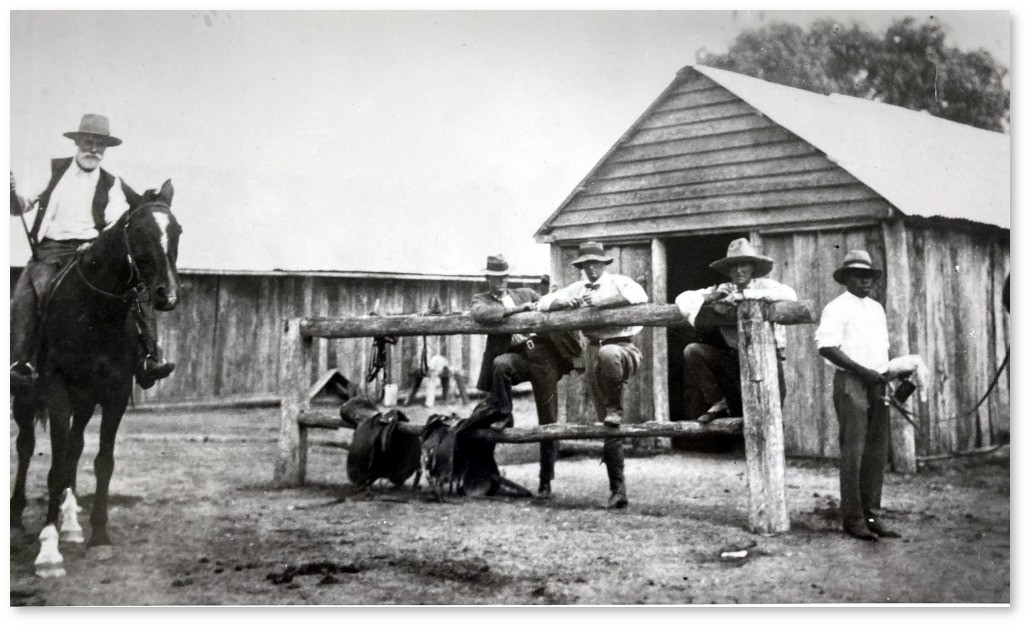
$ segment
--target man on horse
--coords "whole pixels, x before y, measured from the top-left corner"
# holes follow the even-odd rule
[[[11,303],[11,387],[15,389],[31,386],[36,376],[33,360],[38,346],[37,327],[40,303],[49,283],[65,263],[90,244],[104,228],[113,223],[129,208],[121,180],[99,166],[107,148],[121,144],[121,140],[111,135],[107,117],[96,114],[85,114],[78,130],[63,134],[76,143],[75,157],[52,159],[50,183],[39,195],[25,199],[17,195],[13,173],[11,177],[11,215],[20,215],[39,205],[32,228],[27,233],[34,253],[16,283]],[[154,313],[147,294],[139,294],[134,309],[142,356],[136,370],[136,382],[145,389],[172,373],[175,363],[159,361]]]

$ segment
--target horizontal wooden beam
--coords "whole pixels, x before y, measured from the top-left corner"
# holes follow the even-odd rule
[[[718,433],[727,434],[741,434],[743,418],[723,418],[704,424],[694,421],[672,422],[649,422],[623,425],[617,429],[598,424],[568,424],[564,423],[530,427],[513,427],[500,431],[483,428],[472,433],[475,437],[495,443],[530,443],[555,440],[576,440],[603,439],[614,436],[629,438],[660,437],[675,437]],[[336,412],[325,410],[309,410],[300,413],[299,422],[304,427],[333,429],[348,428]],[[398,432],[416,435],[421,433],[423,425],[411,423],[398,423]]]
[[[675,305],[644,304],[608,309],[585,308],[547,312],[526,312],[513,315],[496,324],[477,323],[468,312],[440,315],[359,316],[332,318],[304,318],[300,320],[300,332],[304,337],[341,338],[387,336],[505,334],[587,329],[609,326],[637,326],[690,327],[689,323]],[[801,301],[769,303],[765,306],[765,319],[782,324],[800,324],[813,322],[811,302]],[[697,326],[726,324],[736,325],[736,317],[727,318],[706,307],[698,314]]]

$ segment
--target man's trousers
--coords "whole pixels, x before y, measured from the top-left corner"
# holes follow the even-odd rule
[[[601,346],[591,341],[587,346],[585,362],[586,383],[590,386],[595,413],[601,422],[610,411],[622,415],[622,395],[624,384],[638,371],[642,358],[639,349],[631,343],[612,343]],[[603,460],[606,465],[611,491],[624,489],[624,456],[621,437],[605,438],[603,449]]]
[[[867,387],[857,375],[838,369],[833,378],[833,400],[839,424],[840,464],[840,506],[844,524],[851,524],[872,516],[872,510],[879,504],[882,489],[884,468],[887,460],[889,429],[889,408],[883,404],[885,383]]]
[[[684,392],[686,419],[694,420],[707,412],[711,407],[722,399],[726,400],[731,416],[742,416],[742,408],[739,351],[733,348],[699,343],[691,343],[684,350]],[[781,406],[786,394],[783,367],[778,354],[777,367]]]
[[[506,416],[512,413],[512,386],[527,381],[531,382],[539,425],[555,424],[558,420],[558,382],[562,376],[559,357],[550,343],[533,338],[533,349],[524,344],[495,358],[493,362],[493,377],[488,402],[492,402],[499,413]],[[553,478],[555,462],[557,458],[558,446],[556,441],[540,441],[540,481],[550,482]]]

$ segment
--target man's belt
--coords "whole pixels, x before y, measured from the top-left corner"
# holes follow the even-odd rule
[[[519,351],[528,352],[533,350],[539,346],[539,345],[534,338],[530,338],[525,342],[512,347],[512,350]]]
[[[610,344],[628,344],[632,342],[632,337],[628,336],[622,336],[618,337],[597,339],[588,338],[588,342],[593,345],[600,346],[604,346]]]

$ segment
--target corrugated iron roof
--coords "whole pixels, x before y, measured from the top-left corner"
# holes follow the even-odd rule
[[[858,98],[834,94],[827,96],[711,67],[697,65],[692,67],[736,95],[772,120],[811,144],[907,215],[963,219],[1010,229],[1010,138],[1006,134],[984,130],[935,117],[930,114]]]

